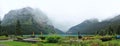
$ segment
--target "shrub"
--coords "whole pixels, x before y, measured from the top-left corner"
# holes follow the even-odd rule
[[[9,38],[5,36],[0,36],[0,40],[7,40]]]
[[[23,40],[23,37],[19,36],[15,37],[18,39],[16,40]]]
[[[47,40],[48,43],[58,43],[61,37],[56,35],[50,35],[52,36],[47,36],[46,40]]]
[[[106,36],[99,39],[103,41],[108,41],[112,40],[112,37]]]
[[[101,40],[95,39],[93,40],[89,40],[81,41],[81,44],[79,45],[84,46],[100,46],[102,42]]]
[[[97,35],[93,37],[96,39],[98,39],[102,37],[102,36]]]
[[[41,36],[39,37],[41,40],[45,40],[46,37]]]

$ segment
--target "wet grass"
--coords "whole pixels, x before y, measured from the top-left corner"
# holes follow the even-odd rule
[[[0,44],[4,44],[6,46],[32,46],[30,45],[38,46],[35,44],[22,42],[11,41],[7,41],[9,42],[0,42]]]
[[[71,39],[69,38],[76,40],[77,37],[63,37],[65,38],[61,39],[61,42],[57,43],[51,43],[43,42],[33,43],[35,44],[31,43],[24,42],[10,41],[0,42],[0,44],[4,45],[3,44],[6,46],[120,46],[120,39],[113,39],[109,41],[105,41],[105,42],[102,41],[98,38],[101,38],[101,36],[87,37],[89,36],[83,38],[85,39],[78,42],[73,42],[69,41],[66,43],[62,41],[65,41]]]
[[[9,41],[7,42],[0,42],[0,44],[3,44],[7,46],[71,46],[68,44],[64,44],[66,43],[61,44],[55,43],[35,43],[37,44],[23,42]],[[120,46],[120,40],[114,40],[103,42],[99,40],[86,40],[88,41],[83,41],[80,43],[76,45],[83,46]],[[73,46],[77,46],[74,44],[70,45]]]

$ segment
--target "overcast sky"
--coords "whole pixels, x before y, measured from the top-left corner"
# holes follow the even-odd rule
[[[48,17],[52,20],[54,26],[60,29],[61,30],[66,31],[71,27],[78,24],[87,19],[94,18],[98,18],[99,20],[103,20],[107,18],[115,16],[119,14],[120,14],[120,0],[0,0],[0,15],[3,19],[4,14],[8,13],[10,10],[19,9],[24,7],[28,7],[37,8],[41,10],[45,13],[46,13]]]

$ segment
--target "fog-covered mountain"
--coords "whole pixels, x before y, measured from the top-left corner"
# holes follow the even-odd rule
[[[33,9],[29,7],[25,7],[27,8],[18,9],[9,11],[5,16],[4,19],[3,19],[1,24],[3,28],[3,31],[7,31],[8,34],[10,34],[14,33],[16,27],[15,26],[17,21],[20,21],[21,27],[24,35],[25,34],[31,34],[33,32],[37,33],[35,34],[40,34],[38,33],[43,32],[45,34],[54,33],[58,33],[54,30],[57,28],[54,28],[51,22],[52,21],[49,21],[48,17],[45,15],[47,14],[45,14],[41,11],[37,9]]]
[[[91,26],[96,26],[93,24],[99,23],[98,19],[88,19],[90,20],[86,20],[82,22],[82,23],[72,27],[73,28],[70,28],[68,32],[76,33],[80,31],[82,33],[87,33],[88,31],[89,30],[91,32],[93,31],[88,29],[93,29],[92,28]]]
[[[108,20],[103,20],[105,21],[100,22],[96,19],[94,19],[90,20],[92,19],[86,20],[83,22],[77,25],[70,28],[68,32],[72,32],[74,34],[78,33],[76,32],[81,32],[81,34],[94,34],[98,31],[104,30],[108,28],[106,27],[109,27],[111,24],[113,26],[114,24],[114,28],[120,25],[120,15],[117,16]]]

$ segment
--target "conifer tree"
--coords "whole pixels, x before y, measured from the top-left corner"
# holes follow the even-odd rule
[[[21,25],[19,20],[17,20],[16,24],[16,28],[15,35],[21,35],[21,37],[23,32],[22,31]]]

